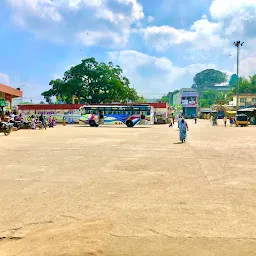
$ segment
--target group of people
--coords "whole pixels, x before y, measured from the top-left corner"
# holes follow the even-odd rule
[[[36,129],[37,124],[40,123],[41,123],[44,129],[47,129],[47,124],[46,119],[43,115],[42,113],[39,117],[32,115],[31,118],[32,125],[32,129]],[[53,116],[53,118],[50,116],[47,121],[48,121],[48,126],[50,127],[54,127],[56,124],[56,120]]]
[[[217,116],[211,116],[211,120],[212,126],[218,126],[218,124],[217,120],[218,120]],[[229,118],[230,126],[233,126],[234,122],[235,124],[235,118],[233,117],[231,117]],[[227,124],[228,119],[226,115],[223,119],[224,125],[226,128]]]
[[[188,125],[184,118],[181,116],[179,116],[178,121],[177,120],[178,125],[180,141],[183,143],[186,141],[187,133],[188,129],[189,131]],[[169,126],[169,127],[173,127],[175,122],[175,118],[173,117]],[[197,123],[197,119],[195,117],[195,124]]]

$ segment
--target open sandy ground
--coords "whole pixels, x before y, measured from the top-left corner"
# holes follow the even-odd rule
[[[129,128],[118,126],[93,128],[77,126],[60,126],[44,131],[25,130],[14,132],[7,137],[0,133],[0,189],[0,256],[69,256],[106,255],[113,256],[196,255],[256,255],[256,127],[241,128],[231,127],[224,128],[221,120],[219,127],[211,127],[210,122],[200,120],[197,125],[189,122],[190,129],[186,144],[178,144],[178,130],[165,126],[156,126]]]

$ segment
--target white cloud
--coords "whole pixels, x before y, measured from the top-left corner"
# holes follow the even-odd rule
[[[156,49],[160,51],[163,51],[173,46],[181,45],[183,44],[192,45],[194,48],[207,50],[213,48],[221,48],[227,46],[227,40],[220,37],[221,29],[221,25],[218,23],[210,22],[205,16],[204,18],[195,22],[194,23],[189,30],[179,29],[169,26],[152,26],[141,30],[142,35],[143,35],[145,40],[149,43]]]
[[[136,0],[113,0],[119,3],[123,4],[127,6],[130,6],[132,11],[131,12],[132,15],[131,16],[133,20],[140,20],[144,18],[143,8],[141,4]]]
[[[158,97],[167,92],[172,91],[178,88],[187,87],[191,87],[193,78],[195,74],[205,69],[210,68],[216,68],[214,64],[204,64],[198,63],[194,64],[184,67],[179,67],[174,65],[171,60],[165,57],[159,57],[151,56],[140,52],[129,50],[124,51],[116,51],[108,53],[109,57],[115,64],[119,64],[123,69],[126,76],[130,79],[131,85],[135,84],[134,85],[137,91],[142,95],[146,97]],[[153,95],[152,92],[156,92]]]
[[[179,29],[169,26],[150,26],[140,30],[143,36],[148,45],[159,51],[164,51],[174,46],[184,46],[188,51],[196,53],[198,50],[206,52],[213,52],[214,55],[218,49],[219,54],[226,54],[231,51],[232,45],[232,40],[244,40],[248,42],[256,37],[256,0],[213,0],[209,10],[210,16],[209,18],[204,14],[201,19],[194,22],[189,29]],[[248,51],[250,51],[255,48],[254,47]]]
[[[0,84],[10,85],[10,80],[8,75],[3,73],[0,73]]]
[[[143,7],[137,0],[60,0],[56,1],[46,0],[3,0],[11,7],[13,20],[15,24],[23,28],[40,37],[57,42],[70,43],[70,38],[74,38],[79,40],[86,45],[101,45],[102,41],[106,47],[123,46],[127,43],[132,26],[137,24],[140,20],[144,18]],[[83,39],[82,35],[88,31],[92,32],[87,39]]]
[[[250,54],[250,55],[246,57],[241,59],[240,64],[240,73],[245,76],[247,77],[252,75],[255,74],[256,74],[256,53],[255,51]]]
[[[255,37],[256,27],[256,1],[252,0],[238,0],[234,1],[230,0],[223,1],[219,0],[214,0],[210,8],[211,17],[221,23],[224,29],[225,36],[229,36],[249,37],[247,38]]]
[[[57,8],[56,4],[50,0],[7,0],[16,11],[16,15],[20,17],[27,15],[34,16],[38,17],[40,19],[44,19],[51,20],[55,22],[59,22],[63,19]]]
[[[237,19],[242,18],[240,17],[246,18],[250,16],[254,13],[255,16],[255,9],[253,10],[247,10],[250,8],[256,8],[256,1],[254,0],[224,0],[226,1],[220,0],[214,0],[210,8],[210,12],[213,18],[219,19],[223,19],[229,17],[234,17]],[[234,15],[240,15],[235,17]]]
[[[105,31],[88,31],[81,32],[78,34],[77,35],[78,40],[82,42],[83,44],[87,46],[100,45],[107,45],[108,43],[108,47],[112,48],[116,47],[117,48],[124,46],[127,43],[129,35],[129,31],[128,30],[126,34],[125,31],[122,36],[117,33],[110,31],[105,30]],[[111,42],[111,44],[110,44],[107,42]]]

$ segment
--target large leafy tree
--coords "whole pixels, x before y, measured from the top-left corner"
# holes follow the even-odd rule
[[[143,97],[139,97],[134,89],[129,87],[130,83],[128,79],[124,76],[120,66],[114,66],[111,62],[107,64],[103,63],[99,63],[93,58],[84,59],[80,64],[72,67],[64,73],[64,78],[50,81],[51,89],[42,93],[48,103],[50,101],[52,96],[54,96],[66,103],[71,103],[74,96],[80,102],[85,100],[89,103],[110,103],[114,101],[126,102],[131,101],[137,101],[135,102],[143,101]]]
[[[215,85],[223,83],[227,81],[227,75],[224,73],[218,70],[212,69],[207,69],[197,74],[196,74],[193,80],[194,84],[193,82],[192,88],[199,88],[197,89],[209,88],[215,86]]]

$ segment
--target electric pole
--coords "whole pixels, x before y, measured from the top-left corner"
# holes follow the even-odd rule
[[[240,109],[239,108],[239,98],[238,100],[239,94],[239,55],[240,47],[243,46],[244,42],[238,41],[237,41],[233,43],[237,48],[237,82],[236,97],[236,110]]]

